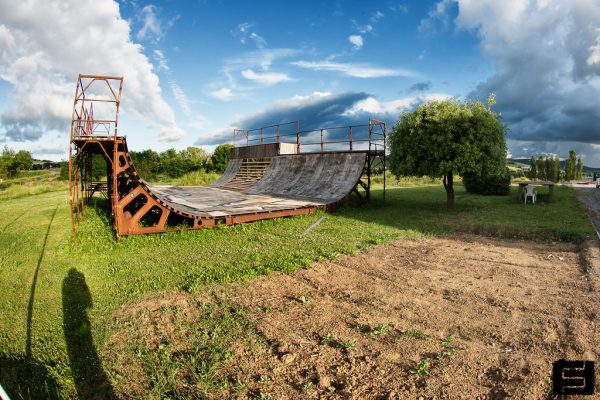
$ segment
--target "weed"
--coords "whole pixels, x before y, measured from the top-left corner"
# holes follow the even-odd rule
[[[419,362],[415,368],[412,368],[408,371],[412,374],[413,374],[419,379],[423,378],[429,374],[429,359],[424,359]]]
[[[237,378],[235,382],[234,387],[237,391],[243,392],[247,390],[248,388],[247,384],[238,378]]]
[[[304,305],[307,305],[310,301],[310,294],[307,292],[305,292],[301,294],[297,296],[296,295],[296,300],[297,300]]]
[[[444,345],[449,346],[452,342],[452,338],[451,336],[447,336],[447,337],[441,340],[441,341]]]
[[[326,335],[321,338],[321,344],[331,344],[336,342],[337,340],[337,338],[330,332],[329,331]]]
[[[392,325],[388,323],[380,323],[374,327],[371,333],[371,336],[378,338],[386,335],[388,332],[392,327]]]
[[[256,398],[259,400],[270,400],[273,398],[272,394],[263,392],[259,392],[258,396]]]
[[[370,328],[368,325],[364,324],[357,323],[355,327],[358,332],[363,333],[368,333],[370,332]]]
[[[344,350],[349,351],[353,350],[356,346],[356,340],[349,340],[347,341],[339,341],[339,346],[344,349]]]
[[[301,389],[303,394],[309,395],[313,393],[315,389],[315,386],[313,382],[309,380],[303,384]]]
[[[400,336],[404,337],[408,337],[416,339],[423,340],[427,339],[429,336],[418,330],[408,330],[400,332]]]
[[[437,361],[442,361],[445,359],[452,357],[455,353],[456,351],[453,349],[444,349],[446,350],[442,350],[438,356],[436,357]]]
[[[270,380],[269,376],[265,375],[260,375],[259,379],[259,383],[264,384],[270,381]]]

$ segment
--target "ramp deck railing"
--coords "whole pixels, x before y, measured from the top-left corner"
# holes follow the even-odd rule
[[[300,130],[300,126],[298,121],[289,122],[252,129],[234,129],[233,136],[233,145],[238,146],[246,146],[275,143],[296,143],[296,152],[354,151],[385,152],[386,148],[386,123],[370,117],[368,124],[326,127],[307,130]]]

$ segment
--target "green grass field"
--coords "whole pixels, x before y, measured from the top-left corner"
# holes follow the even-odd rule
[[[38,398],[111,397],[114,389],[105,384],[109,379],[118,389],[118,373],[111,369],[114,364],[106,345],[116,310],[123,305],[138,301],[148,294],[164,291],[202,292],[208,284],[243,280],[275,271],[291,272],[321,259],[331,259],[395,239],[469,232],[516,240],[563,241],[578,243],[596,233],[571,188],[555,187],[555,203],[547,204],[543,192],[537,205],[524,205],[516,201],[516,188],[507,196],[479,196],[467,194],[460,185],[456,190],[456,209],[446,211],[444,189],[440,186],[423,186],[413,188],[390,188],[383,203],[381,190],[375,190],[370,204],[362,207],[341,206],[331,214],[320,212],[312,215],[264,221],[229,227],[155,235],[131,236],[115,240],[109,219],[102,207],[88,208],[85,222],[78,229],[79,246],[75,249],[72,244],[71,226],[65,189],[17,198],[0,198],[0,362],[0,382],[13,398]],[[145,357],[150,372],[154,371],[152,398],[174,395],[165,376],[175,361],[160,359],[159,354]],[[203,345],[220,350],[199,369],[196,377],[209,391],[215,381],[220,363],[226,362],[226,341],[211,340]],[[238,332],[244,315],[218,308],[206,310],[207,321],[230,324],[223,328]],[[306,229],[325,215],[324,220],[309,233],[303,236]]]

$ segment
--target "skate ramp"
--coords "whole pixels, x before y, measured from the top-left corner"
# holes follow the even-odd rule
[[[253,168],[254,177],[248,177],[247,165],[257,165],[255,159],[231,159],[225,172],[219,179],[209,186],[172,186],[148,185],[148,190],[171,208],[196,217],[219,217],[230,215],[289,210],[294,210],[305,207],[318,207],[334,203],[344,198],[352,189],[361,176],[365,161],[365,153],[325,153],[321,154],[308,154],[276,156],[268,161],[260,161],[267,165],[262,173]],[[239,182],[246,182],[245,186]]]

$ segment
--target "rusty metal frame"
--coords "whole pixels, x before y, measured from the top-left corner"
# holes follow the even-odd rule
[[[265,219],[308,214],[317,210],[317,206],[307,206],[284,210],[255,212],[217,217],[188,214],[166,203],[156,196],[144,181],[140,179],[128,152],[126,138],[118,135],[118,120],[123,84],[123,77],[87,75],[80,74],[77,80],[71,121],[69,155],[69,201],[73,236],[76,244],[76,226],[84,221],[86,205],[98,190],[109,199],[115,233],[117,237],[124,235],[154,233],[229,225]],[[369,198],[372,157],[383,155],[385,164],[385,123],[375,120],[369,120],[369,150],[355,150],[352,144],[358,142],[353,136],[352,128],[357,126],[343,127],[349,130],[349,145],[351,151],[368,153],[365,169],[368,178],[366,183],[359,179],[355,188],[364,187]],[[315,143],[301,143],[301,133],[299,121],[251,130],[234,129],[234,144],[240,136],[249,144],[253,132],[258,132],[260,143],[267,143],[274,138],[278,144],[286,137],[294,137],[298,153],[303,150],[302,146],[315,145]],[[90,170],[93,155],[101,155],[107,163],[107,183],[94,181]],[[107,103],[113,106],[114,117],[97,119],[94,114],[94,106],[98,103]],[[108,96],[96,96],[93,90],[98,85],[108,89]],[[321,136],[320,147],[322,153],[327,142],[323,136],[324,130],[338,128],[318,128]],[[287,125],[294,126],[295,130],[289,133],[281,129]],[[275,129],[276,133],[272,138],[264,134],[269,129]],[[383,136],[375,138],[374,131],[379,128]],[[383,149],[377,147],[378,143],[382,145]],[[169,222],[172,218],[176,223]]]

